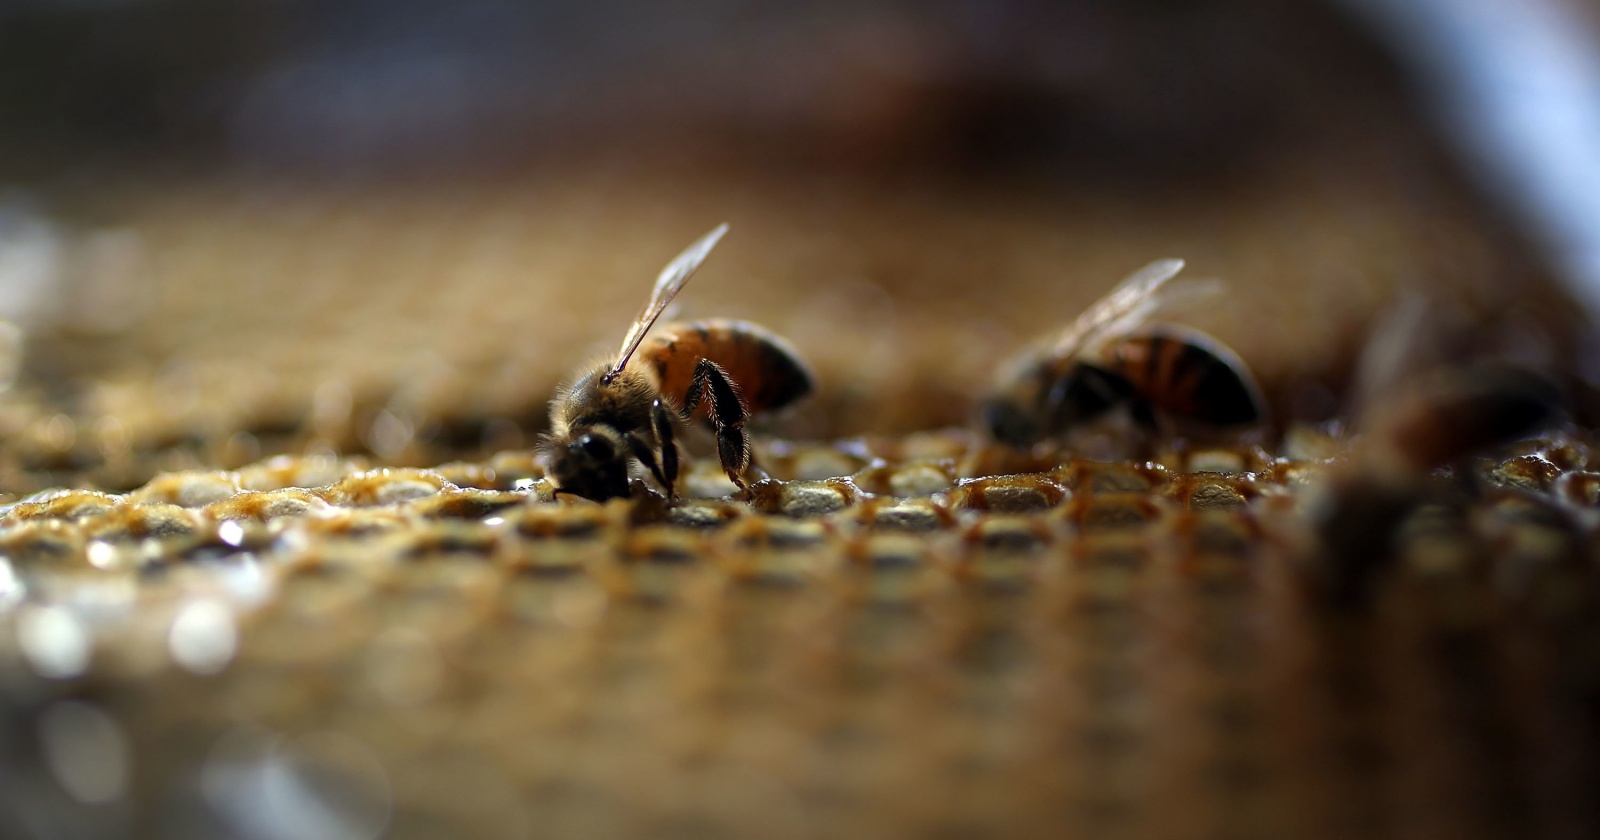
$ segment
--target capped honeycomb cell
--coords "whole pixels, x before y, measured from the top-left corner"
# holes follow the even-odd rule
[[[1562,474],[1562,470],[1553,463],[1540,455],[1530,454],[1511,458],[1493,467],[1487,474],[1488,480],[1498,485],[1520,489],[1541,491],[1547,490],[1556,479]]]
[[[1060,484],[1042,475],[1017,475],[965,480],[951,493],[951,505],[957,509],[1003,513],[1018,513],[1044,511],[1059,505],[1069,497],[1068,491]]]
[[[607,528],[614,518],[611,511],[598,505],[588,504],[562,505],[528,506],[508,515],[508,521],[522,535],[529,538],[567,540],[600,539],[605,537]]]
[[[1254,490],[1248,483],[1228,478],[1203,475],[1176,485],[1176,492],[1181,495],[1182,500],[1191,510],[1202,510],[1236,508],[1245,506]]]
[[[59,567],[69,568],[81,566],[84,562],[84,535],[82,530],[65,521],[47,518],[38,518],[23,521],[0,530],[0,556],[8,560],[18,570]]]
[[[320,496],[310,491],[296,488],[283,488],[269,491],[243,491],[225,500],[212,503],[204,508],[204,512],[210,517],[221,520],[251,519],[264,522],[282,518],[291,518],[315,515],[325,515],[332,512],[333,507]]]
[[[1185,471],[1193,473],[1222,473],[1235,474],[1249,471],[1252,467],[1249,453],[1229,450],[1205,449],[1187,453],[1183,465]]]
[[[160,476],[144,486],[128,494],[127,499],[130,503],[159,502],[173,504],[183,507],[196,508],[227,500],[241,491],[240,479],[235,473],[194,471]]]
[[[872,499],[852,511],[854,521],[872,529],[914,532],[931,532],[951,527],[955,522],[955,517],[947,506],[934,499],[890,499]]]
[[[82,523],[85,534],[89,539],[107,541],[132,541],[148,539],[171,539],[192,537],[201,526],[202,518],[197,511],[174,504],[159,502],[123,505],[88,517]]]
[[[1149,463],[1136,465],[1131,464],[1085,462],[1075,462],[1056,471],[1062,481],[1077,491],[1091,494],[1140,493],[1158,490],[1170,481],[1170,472],[1159,464]]]
[[[527,503],[528,499],[525,494],[512,492],[469,488],[454,490],[420,498],[409,506],[412,510],[422,516],[430,518],[467,519],[475,520],[483,519]]]
[[[1161,508],[1150,498],[1141,494],[1120,493],[1116,494],[1105,494],[1076,501],[1068,510],[1068,519],[1085,533],[1108,530],[1139,529],[1157,520],[1161,514]]]
[[[502,491],[518,489],[526,482],[543,477],[543,470],[537,465],[533,453],[503,452],[484,463],[456,462],[440,465],[434,469],[445,479],[458,487]]]
[[[384,506],[431,496],[446,490],[457,489],[435,471],[408,469],[378,469],[349,475],[328,487],[322,495],[333,504],[360,506]]]
[[[763,481],[751,486],[751,506],[762,513],[773,513],[797,518],[812,517],[839,511],[855,504],[862,493],[849,478],[840,477],[817,481]]]
[[[40,493],[23,499],[9,507],[4,514],[4,522],[37,519],[75,520],[110,511],[122,503],[121,497],[97,491],[56,489]]]
[[[781,466],[781,471],[776,464],[777,476],[789,481],[802,480],[815,481],[854,474],[865,466],[865,460],[858,454],[831,447],[805,447],[790,454]]]
[[[708,500],[690,500],[672,507],[667,514],[669,523],[682,527],[709,529],[720,528],[747,514],[748,508],[737,503]]]
[[[956,461],[949,459],[901,462],[897,464],[877,464],[858,473],[853,477],[857,485],[870,494],[900,497],[927,496],[949,490],[956,484]]]
[[[324,455],[302,456],[279,455],[262,462],[242,467],[238,471],[239,484],[244,489],[266,491],[288,488],[316,488],[335,484],[346,477],[369,469],[361,459],[340,458]]]

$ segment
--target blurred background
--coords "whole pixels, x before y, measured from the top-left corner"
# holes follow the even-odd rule
[[[1397,287],[1429,286],[1471,311],[1541,323],[1559,348],[1571,348],[1573,312],[1558,282],[1582,276],[1583,184],[1593,180],[1592,142],[1530,150],[1494,132],[1531,122],[1535,100],[1582,120],[1590,7],[1558,2],[1260,2],[1256,0],[872,3],[697,2],[642,8],[623,3],[445,0],[11,0],[0,14],[0,306],[28,348],[0,423],[14,455],[0,470],[8,490],[46,486],[74,469],[106,488],[137,487],[158,465],[121,456],[159,450],[166,466],[242,463],[268,452],[329,448],[411,465],[529,442],[552,388],[576,364],[615,345],[661,264],[698,233],[727,220],[733,232],[681,299],[683,315],[755,318],[790,338],[818,372],[820,395],[778,429],[799,437],[965,425],[996,364],[1032,337],[1065,323],[1126,273],[1156,257],[1184,256],[1192,275],[1227,280],[1230,296],[1182,315],[1234,345],[1266,382],[1281,419],[1334,416],[1367,323]],[[1548,183],[1566,185],[1567,204],[1537,194]],[[1521,134],[1571,138],[1545,121]]]

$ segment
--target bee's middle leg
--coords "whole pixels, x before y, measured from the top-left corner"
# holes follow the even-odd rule
[[[626,440],[634,457],[638,459],[665,490],[669,500],[675,499],[675,482],[680,468],[671,419],[663,402],[657,399],[652,406],[652,423],[656,439],[660,448],[659,461],[655,451],[635,434],[626,435]]]
[[[652,406],[652,419],[657,439],[661,449],[660,456],[661,468],[669,500],[674,497],[674,486],[679,470],[679,460],[672,419],[668,410],[662,400],[657,399]]]
[[[647,469],[657,482],[666,490],[669,499],[673,498],[673,488],[672,481],[665,475],[661,465],[658,461],[655,453],[648,444],[635,435],[629,434],[625,438],[631,452]]]

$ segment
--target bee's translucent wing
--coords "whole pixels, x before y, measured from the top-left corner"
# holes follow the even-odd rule
[[[1148,319],[1163,303],[1155,293],[1186,265],[1182,259],[1165,259],[1150,263],[1129,276],[1110,292],[1090,306],[1056,341],[1050,355],[1055,358],[1063,358],[1077,354],[1093,345],[1102,337],[1124,333]]]
[[[667,265],[658,277],[650,300],[632,324],[624,339],[616,362],[604,377],[604,381],[610,381],[623,369],[650,329],[676,295],[693,275],[728,229],[728,223],[723,223],[690,245]]]
[[[1153,295],[1146,311],[1142,311],[1140,321],[1153,319],[1160,313],[1170,311],[1185,311],[1206,300],[1222,293],[1225,288],[1224,282],[1217,279],[1209,279],[1195,280],[1187,278],[1179,284],[1164,287]],[[1138,323],[1128,323],[1124,329],[1134,329]]]

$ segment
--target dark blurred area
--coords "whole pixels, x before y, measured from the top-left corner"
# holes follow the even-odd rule
[[[1337,10],[1321,4],[1080,0],[1073,2],[812,3],[708,2],[643,7],[628,3],[337,0],[333,2],[161,0],[110,2],[25,0],[0,14],[0,107],[8,167],[18,176],[99,161],[112,165],[166,161],[391,177],[417,171],[494,171],[597,145],[640,153],[672,147],[779,163],[839,163],[871,170],[905,166],[1056,173],[1074,178],[1188,181],[1245,171],[1268,150],[1293,139],[1338,130],[1374,99],[1394,95],[1394,71]]]

